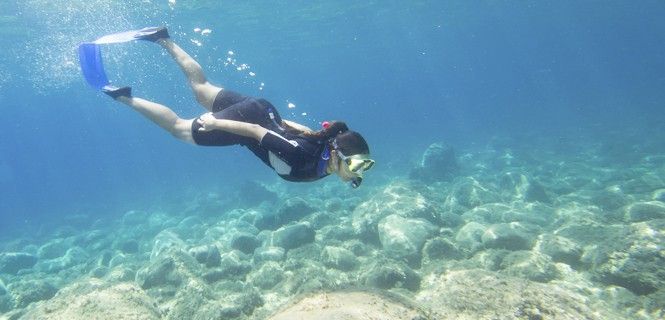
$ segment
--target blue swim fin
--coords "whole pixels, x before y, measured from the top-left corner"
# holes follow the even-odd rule
[[[80,64],[84,77],[89,84],[93,87],[101,90],[102,88],[110,83],[104,69],[101,53],[101,50],[98,44],[92,43],[83,43],[79,45],[78,51]]]
[[[100,90],[109,85],[110,83],[104,69],[100,45],[126,42],[140,40],[156,41],[157,39],[169,37],[167,28],[163,27],[149,27],[138,30],[134,30],[106,35],[92,42],[86,42],[79,45],[78,49],[79,61],[84,77],[89,84],[93,87]]]

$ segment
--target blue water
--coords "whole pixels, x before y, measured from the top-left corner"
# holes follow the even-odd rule
[[[29,231],[56,223],[64,215],[78,213],[103,216],[118,215],[130,209],[181,203],[206,190],[225,191],[246,180],[277,181],[276,175],[243,148],[199,148],[177,141],[134,112],[85,85],[74,53],[78,43],[109,33],[157,25],[169,26],[173,38],[200,61],[212,83],[273,101],[285,117],[315,127],[323,120],[342,119],[367,138],[378,164],[374,176],[399,176],[431,142],[444,141],[462,149],[484,145],[495,136],[525,137],[523,148],[529,148],[529,137],[571,141],[607,140],[628,135],[662,149],[665,112],[665,2],[661,1],[294,1],[151,1],[9,0],[0,2],[0,112],[3,126],[0,141],[0,232],[6,235],[17,227]],[[108,76],[117,84],[133,86],[135,94],[170,106],[183,117],[194,117],[204,111],[196,104],[184,78],[173,62],[157,46],[145,43],[130,43],[105,47]],[[250,65],[249,71],[222,66],[230,50],[239,63]],[[195,28],[212,30],[207,36],[194,32]],[[287,102],[295,103],[296,109],[287,109]]]

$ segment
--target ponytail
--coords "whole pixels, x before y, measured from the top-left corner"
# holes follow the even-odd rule
[[[333,139],[338,135],[343,133],[349,131],[348,127],[344,122],[340,121],[332,121],[328,127],[316,132],[308,133],[305,136],[313,138],[322,143],[326,143]]]

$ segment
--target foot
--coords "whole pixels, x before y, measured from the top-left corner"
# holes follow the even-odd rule
[[[149,27],[140,30],[136,33],[135,38],[139,40],[145,40],[155,42],[160,39],[165,39],[170,37],[168,31],[166,27]]]
[[[103,92],[108,95],[114,99],[118,99],[120,97],[131,97],[131,87],[125,86],[127,87],[120,87],[120,88],[109,85],[102,87],[102,92]]]

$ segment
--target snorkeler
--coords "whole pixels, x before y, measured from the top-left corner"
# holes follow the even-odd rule
[[[119,87],[105,86],[102,90],[114,99],[131,107],[179,139],[196,145],[207,146],[218,146],[241,145],[249,149],[267,165],[276,171],[279,176],[290,181],[313,181],[335,173],[343,180],[351,182],[352,187],[356,188],[361,184],[364,172],[371,168],[375,162],[369,156],[369,146],[360,134],[349,129],[344,122],[324,122],[321,130],[316,132],[305,126],[294,122],[282,119],[273,105],[266,100],[242,95],[236,92],[212,85],[207,80],[200,65],[171,39],[166,27],[141,29],[133,38],[155,42],[167,50],[186,75],[197,100],[208,112],[194,119],[182,119],[174,111],[163,105],[132,96],[130,87]]]

